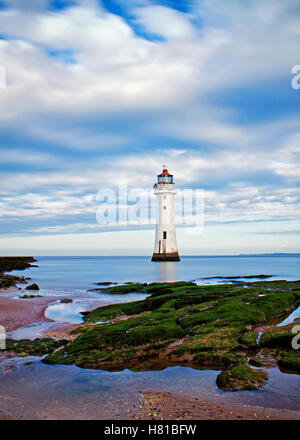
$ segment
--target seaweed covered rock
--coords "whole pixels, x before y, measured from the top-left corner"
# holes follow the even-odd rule
[[[239,340],[240,343],[245,345],[248,348],[256,348],[257,346],[258,332],[253,330],[250,330],[245,332],[240,335]]]
[[[276,366],[277,364],[277,359],[276,361],[277,356],[277,352],[275,350],[269,349],[262,349],[252,357],[251,357],[248,364],[257,367],[262,367],[271,368]]]
[[[56,349],[68,343],[69,341],[64,339],[60,340],[54,340],[50,338],[38,338],[33,340],[28,339],[14,340],[8,339],[6,342],[6,346],[5,350],[13,352],[23,356],[29,355],[40,356],[51,353]]]
[[[12,286],[16,286],[16,283],[18,283],[20,279],[19,277],[0,273],[0,288],[2,289],[6,289]]]
[[[267,380],[267,372],[250,368],[245,359],[251,357],[255,363],[264,361],[259,356],[255,357],[252,350],[269,350],[268,355],[279,362],[290,362],[297,366],[297,358],[284,354],[290,352],[288,345],[274,344],[274,340],[282,337],[287,330],[275,330],[283,335],[278,335],[265,333],[261,339],[265,345],[257,345],[257,327],[294,311],[300,301],[300,282],[270,281],[259,281],[254,283],[244,283],[207,286],[199,286],[192,282],[158,283],[138,283],[133,285],[113,286],[106,288],[111,293],[116,293],[120,288],[141,291],[149,295],[143,300],[100,307],[83,314],[85,324],[76,329],[75,339],[62,347],[52,351],[42,361],[46,363],[73,364],[86,368],[94,368],[118,371],[128,368],[137,371],[155,368],[163,368],[168,365],[187,365],[197,368],[209,368],[223,370],[217,381],[219,388],[231,390],[256,389],[264,385]]]
[[[241,364],[235,366],[230,369],[222,371],[217,378],[217,384],[220,389],[224,391],[232,391],[251,390],[255,390],[260,388],[266,384],[268,377],[267,371],[254,369],[245,364]]]
[[[300,374],[300,354],[299,350],[288,351],[284,351],[280,350],[277,354],[278,358],[278,365],[281,370],[287,372],[293,373]]]
[[[22,276],[20,277],[6,274],[5,272],[8,272],[14,270],[23,270],[29,267],[34,267],[31,263],[36,261],[36,259],[32,257],[0,257],[0,288],[8,288],[14,286],[18,283],[26,283],[26,279]]]
[[[113,294],[126,294],[136,292],[144,293],[144,287],[148,284],[144,283],[137,283],[136,284],[130,285],[124,284],[126,285],[120,285],[111,287],[101,288],[95,288],[88,290],[91,291],[98,291],[102,293]],[[101,285],[106,285],[102,283],[101,283]]]
[[[264,332],[260,339],[260,347],[279,348],[288,349],[288,350],[292,349],[292,341],[295,336],[293,329],[296,325],[292,323],[285,326],[274,327],[269,329]]]
[[[169,351],[168,356],[170,360],[179,362],[188,356],[193,360],[193,364],[206,367],[217,368],[226,368],[244,361],[246,355],[239,343],[237,341],[237,337],[241,328],[225,326],[223,327],[203,326],[194,330],[193,335],[188,338],[173,349]]]
[[[37,261],[34,257],[18,257],[10,256],[8,257],[0,257],[0,271],[1,273],[8,272],[14,270],[23,270],[34,265],[30,264]]]

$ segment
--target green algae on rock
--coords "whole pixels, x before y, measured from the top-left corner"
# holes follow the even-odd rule
[[[300,374],[300,355],[299,350],[297,351],[286,351],[280,350],[277,352],[278,364],[278,365],[281,371],[289,372],[291,373]]]
[[[268,378],[268,374],[266,371],[262,370],[251,369],[248,365],[238,365],[233,367],[229,370],[225,370],[218,375],[217,380],[217,384],[219,388],[225,391],[255,390],[261,387],[266,384]]]
[[[262,336],[260,342],[261,347],[263,347],[263,351],[272,350],[272,354],[273,358],[277,360],[277,363],[281,371],[297,374],[300,374],[300,350],[295,350],[292,345],[292,341],[296,334],[292,331],[296,324],[292,323],[285,326],[279,327],[274,327],[267,330]]]
[[[232,285],[198,286],[194,282],[155,283],[129,286],[132,290],[141,289],[150,295],[144,300],[106,306],[84,313],[85,326],[76,330],[79,336],[64,348],[47,357],[44,362],[53,363],[75,364],[82,367],[118,370],[126,368],[136,369],[147,361],[149,365],[159,360],[174,365],[190,365],[194,367],[205,367],[226,370],[217,384],[222,384],[223,389],[252,389],[261,387],[267,379],[266,373],[251,369],[247,363],[247,350],[257,348],[257,332],[254,327],[291,312],[300,302],[300,283],[281,282],[271,282],[241,283]],[[108,287],[110,293],[116,292],[120,286]],[[227,380],[231,383],[226,387],[223,382]]]
[[[239,342],[243,344],[249,349],[253,348],[257,348],[258,344],[257,345],[258,332],[253,330],[249,330],[241,334],[240,339],[239,337]]]
[[[28,339],[14,340],[8,339],[6,342],[6,351],[9,351],[20,354],[24,356],[29,355],[40,356],[51,353],[56,349],[68,343],[68,340],[54,340],[50,338],[38,338],[33,340]]]
[[[269,329],[264,332],[260,339],[260,346],[265,347],[276,347],[290,350],[292,348],[291,343],[292,340],[295,335],[292,330],[296,325],[292,323],[285,326],[279,327],[274,327]]]
[[[29,267],[34,267],[31,263],[37,261],[34,257],[0,257],[0,288],[8,288],[16,285],[16,283],[25,283],[27,282],[25,278],[12,275],[9,275],[5,273],[14,270],[23,270]]]
[[[143,290],[146,285],[146,283],[135,283],[137,284],[133,284],[127,285],[129,284],[114,286],[109,287],[97,288],[89,289],[89,291],[98,291],[102,293],[117,294],[125,294],[135,292],[141,292],[141,294]],[[96,283],[99,285],[107,285],[107,283]],[[113,283],[108,283],[111,284]]]
[[[268,355],[276,363],[288,363],[300,371],[296,355],[282,337],[290,338],[290,329],[285,326],[271,332],[266,331],[259,342],[257,327],[289,314],[300,304],[300,282],[272,281],[265,281],[204,286],[199,286],[192,282],[179,282],[171,283],[139,283],[131,285],[109,287],[101,290],[113,294],[125,288],[130,292],[139,290],[148,295],[145,299],[128,303],[108,305],[83,313],[85,324],[73,331],[77,337],[62,347],[52,351],[42,361],[51,364],[74,364],[80,367],[118,371],[128,368],[135,371],[164,368],[169,365],[186,365],[196,368],[206,368],[222,370],[218,377],[217,384],[223,390],[259,389],[267,382],[267,371],[252,369],[248,363],[248,358],[259,363],[259,357],[255,358],[261,350],[269,351]]]
[[[0,273],[7,272],[14,270],[23,270],[34,265],[30,264],[37,261],[34,257],[20,257],[11,256],[7,257],[0,257]]]

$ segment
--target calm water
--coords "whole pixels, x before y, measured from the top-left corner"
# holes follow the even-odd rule
[[[269,380],[266,386],[256,391],[245,391],[233,393],[223,392],[218,389],[215,382],[219,371],[207,370],[198,370],[186,367],[174,366],[161,371],[133,372],[127,369],[120,372],[110,372],[98,370],[82,369],[75,366],[55,365],[47,365],[42,363],[39,358],[32,357],[3,359],[0,365],[3,375],[0,370],[1,398],[0,406],[6,409],[13,408],[16,413],[22,414],[24,418],[97,418],[104,419],[123,418],[137,400],[140,390],[166,391],[215,401],[247,405],[256,405],[269,408],[289,409],[300,412],[300,383],[299,376],[283,374],[276,368],[269,369]],[[24,366],[24,362],[33,361],[31,365]],[[6,373],[9,368],[13,369]]]
[[[127,302],[146,298],[143,294],[136,293],[125,295],[110,295],[92,292],[88,289],[96,288],[95,283],[108,281],[120,283],[131,282],[151,282],[160,281],[193,280],[200,284],[213,284],[225,282],[219,279],[204,279],[208,277],[221,276],[242,276],[263,274],[272,275],[272,280],[281,279],[294,280],[300,278],[300,256],[268,257],[242,257],[182,257],[181,262],[151,262],[149,257],[37,257],[39,267],[30,268],[23,272],[26,277],[31,277],[31,282],[37,282],[41,289],[39,293],[44,296],[57,297],[57,302],[49,306],[46,312],[47,317],[56,321],[78,323],[82,321],[81,311],[108,304],[122,302]],[[73,302],[68,304],[60,303],[61,298],[72,298]],[[18,337],[23,334],[18,331],[12,335]],[[34,325],[33,330],[35,336],[37,329]],[[31,335],[29,328],[26,335]],[[16,270],[14,274],[20,274]]]
[[[122,283],[127,282],[143,282],[189,280],[195,280],[200,284],[215,282],[217,280],[202,280],[202,278],[217,276],[236,276],[264,274],[273,275],[275,279],[282,279],[291,280],[300,279],[300,255],[298,256],[270,257],[230,257],[182,257],[181,262],[151,262],[149,257],[38,257],[39,268],[27,269],[24,274],[40,284],[43,289],[48,289],[55,292],[59,289],[84,289],[91,288],[95,282],[110,281]]]
[[[127,370],[112,373],[98,370],[86,370],[71,366],[50,366],[41,363],[39,358],[0,358],[0,383],[8,405],[23,414],[25,418],[35,417],[52,418],[57,417],[57,410],[62,418],[100,418],[119,417],[120,409],[123,417],[125,404],[129,407],[136,398],[139,390],[162,390],[235,403],[300,410],[300,375],[283,374],[277,368],[269,369],[269,382],[261,390],[232,393],[225,393],[217,389],[215,381],[219,372],[211,370],[197,370],[186,367],[170,367],[161,371],[135,372]],[[47,308],[46,316],[57,322],[80,322],[81,318],[80,311],[115,302],[143,299],[145,295],[137,293],[126,295],[109,295],[102,293],[88,292],[97,282],[112,281],[116,283],[188,280],[195,280],[198,284],[223,282],[219,280],[203,280],[203,278],[217,276],[236,276],[264,274],[273,275],[272,279],[282,279],[293,280],[300,279],[300,256],[283,257],[183,257],[180,262],[154,263],[145,257],[38,257],[39,267],[16,273],[32,278],[31,282],[36,282],[41,286],[40,295],[54,297],[54,303]],[[54,323],[44,322],[16,330],[11,336],[18,338],[26,337],[33,338],[41,335],[43,330]],[[59,301],[63,298],[73,298],[73,303],[64,304]],[[31,359],[33,363],[24,367],[23,363]],[[47,410],[40,412],[47,400]],[[16,297],[19,291],[8,294]]]

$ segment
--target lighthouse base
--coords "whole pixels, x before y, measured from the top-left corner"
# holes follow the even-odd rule
[[[175,253],[153,253],[152,260],[153,261],[180,261],[180,258],[178,252],[173,252]]]

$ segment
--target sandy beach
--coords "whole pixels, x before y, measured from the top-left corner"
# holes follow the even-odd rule
[[[300,416],[298,412],[283,410],[279,410],[271,408],[264,408],[256,406],[246,406],[224,403],[182,395],[164,392],[143,391],[141,399],[139,403],[136,419],[149,420],[243,420],[299,420]]]
[[[0,420],[12,419],[19,420],[74,420],[79,419],[90,420],[299,420],[299,413],[288,410],[281,410],[256,406],[239,405],[198,398],[186,395],[167,392],[149,391],[131,392],[129,389],[126,395],[120,394],[117,400],[107,401],[105,405],[100,396],[92,396],[88,399],[64,397],[57,399],[50,398],[46,406],[37,408],[34,404],[25,404],[5,396],[0,406]]]
[[[3,294],[9,289],[0,291],[0,322],[5,328],[7,332],[37,322],[48,321],[52,321],[45,317],[44,313],[48,305],[56,299],[49,297],[42,297],[21,299],[9,297]]]
[[[58,323],[57,323],[50,328],[43,331],[43,334],[52,338],[65,339],[73,340],[79,335],[75,334],[71,334],[72,331],[81,326],[81,324]]]

